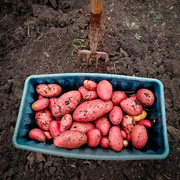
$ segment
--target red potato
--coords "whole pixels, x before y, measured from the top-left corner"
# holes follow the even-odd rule
[[[54,138],[60,134],[61,133],[60,130],[60,125],[58,121],[53,120],[50,124],[50,133],[52,136]]]
[[[94,121],[95,124],[97,129],[99,129],[103,137],[104,136],[108,135],[108,134],[111,127],[111,125],[109,121],[106,117],[102,117]]]
[[[81,94],[82,95],[82,99],[86,101],[87,100],[92,100],[97,98],[98,96],[96,91],[89,91],[83,86],[81,86],[78,90]]]
[[[93,81],[89,80],[84,80],[83,83],[84,87],[88,90],[91,91],[95,91],[97,88],[97,83]]]
[[[67,130],[71,127],[72,123],[72,116],[69,114],[67,114],[63,116],[60,122],[60,132],[63,132]]]
[[[126,135],[125,131],[121,130],[121,132],[123,139],[126,139],[127,137],[127,133]]]
[[[61,134],[55,137],[53,142],[55,146],[64,148],[71,149],[77,148],[85,144],[86,142],[87,144],[87,137],[85,133],[77,131],[72,130],[68,130],[61,133]]]
[[[113,88],[111,84],[111,83],[106,80],[103,80],[99,82],[97,86],[97,93],[100,98],[105,101],[110,100],[110,99],[112,95]]]
[[[155,98],[153,92],[147,89],[141,89],[137,91],[137,100],[141,102],[144,107],[147,107],[152,106],[155,100]]]
[[[93,121],[103,116],[109,112],[113,107],[113,105],[111,101],[104,101],[100,99],[97,99],[93,100],[84,102],[77,107],[74,111],[73,114],[73,118],[75,121],[84,122]]]
[[[108,137],[102,136],[100,142],[100,146],[104,148],[109,148],[109,141]]]
[[[138,125],[142,125],[146,128],[148,128],[152,127],[152,122],[148,120],[144,119],[146,120],[142,120],[138,122]]]
[[[49,103],[48,107],[51,112],[52,110],[52,109],[55,105],[58,98],[57,97],[53,97],[49,99]]]
[[[45,97],[54,97],[60,95],[60,94],[62,91],[62,89],[60,85],[56,84],[39,84],[36,88],[36,92],[41,95]]]
[[[70,130],[76,130],[84,133],[87,134],[89,130],[90,131],[91,129],[95,129],[96,128],[94,124],[90,122],[83,122],[85,123],[81,122],[73,122],[71,127]]]
[[[132,145],[138,149],[142,149],[146,144],[148,139],[148,136],[147,131],[145,127],[141,125],[137,125],[133,127],[131,135],[132,139],[131,142],[132,140]]]
[[[87,134],[87,145],[90,147],[97,147],[99,145],[101,138],[101,133],[99,129],[91,129]]]
[[[117,126],[112,126],[109,132],[109,137],[108,135],[109,143],[109,144],[112,150],[113,149],[115,151],[120,152],[123,147],[123,139],[120,128]]]
[[[118,106],[114,106],[112,110],[110,111],[108,115],[109,119],[113,125],[117,125],[121,123],[123,117],[123,113],[120,107]]]
[[[56,102],[55,106],[53,106],[52,111],[52,115],[55,117],[61,117],[65,115],[66,114],[70,114],[78,105],[81,101],[81,95],[78,91],[74,90],[72,91],[70,91],[66,93],[59,97],[57,101]]]
[[[143,109],[143,107],[141,103],[134,97],[129,97],[131,98],[123,99],[125,100],[121,101],[120,106],[124,112],[125,111],[128,115],[135,116],[140,115],[142,113]]]
[[[35,111],[39,111],[47,108],[49,104],[49,99],[45,98],[42,98],[34,102],[31,106],[31,108]]]
[[[40,141],[41,142],[45,142],[46,141],[46,137],[44,133],[41,129],[35,128],[31,130],[30,129],[29,136],[30,138],[34,140]]]
[[[121,124],[122,127],[127,135],[131,133],[132,128],[136,125],[134,119],[133,120],[132,116],[126,115],[124,116],[123,117]]]
[[[38,95],[38,100],[44,98],[46,97],[41,96],[43,95]]]
[[[42,130],[49,131],[50,125],[50,124],[53,119],[51,112],[47,109],[43,109],[45,110],[37,111],[35,114],[35,119],[36,123]]]
[[[48,140],[52,139],[52,137],[49,131],[44,131],[44,133],[46,137],[47,141]]]
[[[111,100],[114,106],[115,106],[119,105],[121,101],[127,98],[126,94],[124,92],[120,91],[115,91],[113,92],[112,93]]]

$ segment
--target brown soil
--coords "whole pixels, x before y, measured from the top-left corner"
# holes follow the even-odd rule
[[[90,0],[86,0],[82,1],[78,0],[26,0],[1,0],[0,5],[0,71],[1,75],[0,80],[1,89],[0,132],[0,179],[74,179],[94,179],[123,179],[127,180],[148,179],[155,179],[159,180],[168,179],[176,180],[180,179],[179,169],[180,147],[180,126],[179,121],[180,113],[180,98],[179,94],[180,84],[180,16],[180,5],[178,0],[152,0],[125,0],[121,1],[117,0],[105,1],[104,10],[102,16],[102,29],[99,43],[98,50],[107,52],[110,56],[107,71],[104,66],[104,61],[100,60],[97,72],[95,69],[95,61],[92,59],[88,68],[86,68],[85,58],[81,60],[81,65],[77,66],[77,49],[74,49],[74,55],[72,58],[73,44],[79,44],[72,41],[78,38],[85,40],[81,43],[85,45],[87,50],[89,47]],[[107,73],[152,78],[156,78],[162,81],[164,85],[165,91],[166,113],[170,151],[169,155],[166,159],[162,160],[124,161],[92,161],[66,158],[53,156],[21,150],[14,148],[12,144],[12,138],[20,105],[25,79],[30,75],[35,74],[70,73],[90,72]],[[154,13],[147,8],[149,3],[154,9]],[[137,25],[136,29],[132,28],[133,22]],[[162,13],[163,18],[156,14]]]

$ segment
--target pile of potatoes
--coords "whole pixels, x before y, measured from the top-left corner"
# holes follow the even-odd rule
[[[146,145],[148,138],[147,128],[151,128],[152,124],[150,120],[145,119],[147,115],[145,108],[147,108],[153,104],[155,100],[154,94],[149,89],[139,89],[136,94],[129,97],[122,91],[114,91],[111,83],[107,80],[103,80],[98,83],[90,80],[84,80],[82,85],[78,90],[74,90],[61,94],[62,90],[61,86],[57,84],[40,84],[36,87],[36,91],[39,95],[38,100],[33,103],[31,107],[35,112],[35,121],[39,128],[30,129],[29,136],[30,138],[41,142],[44,142],[53,138],[53,142],[55,146],[70,149],[77,148],[85,144],[86,144],[90,147],[95,147],[100,146],[104,148],[110,148],[115,151],[119,152],[123,147],[127,147],[130,142],[138,149],[142,148]]]

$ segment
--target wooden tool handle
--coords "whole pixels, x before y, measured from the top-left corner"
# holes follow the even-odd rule
[[[91,0],[91,9],[92,13],[97,14],[101,13],[103,8],[104,0]]]

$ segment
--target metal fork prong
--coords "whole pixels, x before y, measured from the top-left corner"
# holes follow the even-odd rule
[[[87,55],[86,66],[87,69],[89,65],[90,56],[89,52]]]
[[[108,53],[105,57],[105,66],[107,70],[107,66],[109,59]]]
[[[100,57],[100,55],[96,54],[96,71],[98,68],[98,61]]]

